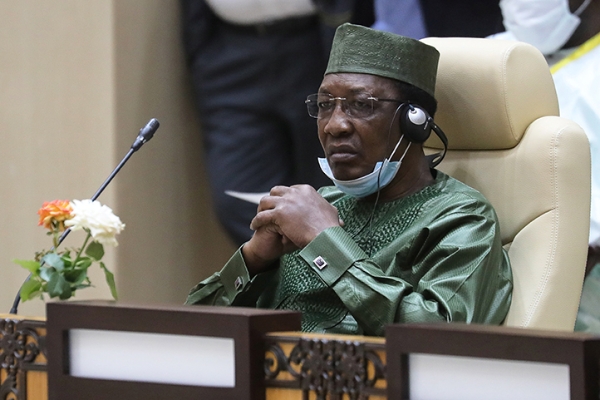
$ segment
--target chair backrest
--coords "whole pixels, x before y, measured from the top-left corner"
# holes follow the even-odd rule
[[[428,38],[423,41],[437,48],[441,54],[435,95],[439,103],[435,121],[448,136],[449,150],[439,169],[480,191],[495,207],[501,226],[502,241],[509,254],[514,276],[513,300],[504,325],[544,329],[573,330],[581,293],[588,243],[590,195],[590,156],[589,143],[583,130],[572,121],[558,117],[558,104],[551,74],[543,55],[532,46],[519,42],[470,38]],[[425,144],[426,151],[441,148],[441,142],[432,136]]]

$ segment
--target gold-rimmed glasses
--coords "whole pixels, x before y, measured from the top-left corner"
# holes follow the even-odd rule
[[[361,93],[348,97],[335,97],[329,94],[321,93],[308,95],[305,102],[307,106],[308,113],[311,117],[321,119],[330,117],[335,109],[339,100],[341,104],[342,109],[349,117],[361,119],[368,118],[374,114],[377,108],[377,102],[395,102],[402,103],[403,100],[379,98],[366,93]]]

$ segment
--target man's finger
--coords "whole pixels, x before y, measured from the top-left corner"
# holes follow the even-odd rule
[[[250,227],[253,230],[257,230],[265,226],[270,224],[274,224],[274,212],[270,209],[259,211],[256,215],[251,222]]]
[[[270,191],[270,195],[273,196],[282,196],[290,191],[290,187],[281,185],[277,185],[279,186],[274,186]]]
[[[277,202],[279,199],[279,197],[271,196],[272,195],[268,195],[263,197],[262,197],[258,205],[257,209],[257,213],[266,210],[272,209],[276,207]]]

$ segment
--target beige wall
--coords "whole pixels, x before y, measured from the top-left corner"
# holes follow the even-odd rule
[[[115,273],[121,299],[139,302],[182,303],[190,286],[225,263],[233,249],[217,224],[211,208],[201,153],[201,138],[191,96],[189,78],[184,66],[180,38],[177,0],[0,0],[0,202],[3,211],[0,215],[0,312],[7,312],[26,272],[10,262],[14,258],[31,258],[36,250],[49,247],[49,240],[37,223],[36,210],[47,200],[89,198],[126,153],[140,128],[152,117],[159,118],[161,126],[154,138],[132,157],[99,200],[113,208],[127,226],[119,238],[120,246],[106,255],[105,262]],[[82,291],[76,299],[109,297],[102,274],[92,276],[96,288]],[[21,304],[20,315],[43,315],[43,302],[34,301]],[[71,234],[63,245],[76,246],[80,244],[80,237]]]

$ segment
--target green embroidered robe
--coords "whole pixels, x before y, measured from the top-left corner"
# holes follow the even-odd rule
[[[278,268],[258,275],[250,279],[239,249],[222,269],[193,288],[188,295],[187,304],[227,305],[296,310],[303,312],[302,331],[311,332],[359,334],[383,336],[386,324],[402,322],[434,322],[438,321],[499,324],[504,320],[510,304],[512,291],[512,275],[508,257],[501,244],[497,217],[489,202],[477,191],[436,170],[436,178],[433,184],[412,195],[390,202],[377,205],[345,195],[334,187],[321,188],[320,194],[337,208],[345,226],[326,229],[304,248],[281,257]]]

